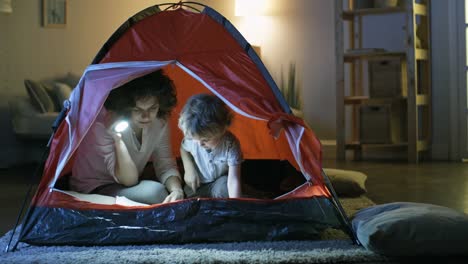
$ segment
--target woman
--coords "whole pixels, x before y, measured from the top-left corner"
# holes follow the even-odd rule
[[[162,69],[132,80],[111,92],[96,120],[81,143],[76,153],[70,180],[71,189],[80,192],[116,196],[123,196],[134,201],[147,204],[164,203],[182,199],[184,195],[181,185],[181,179],[170,147],[168,118],[176,103],[176,93],[172,80],[162,73]],[[147,180],[142,177],[143,170],[149,161],[152,161],[156,179]],[[128,120],[129,128],[121,132],[115,132],[115,127],[121,120]]]

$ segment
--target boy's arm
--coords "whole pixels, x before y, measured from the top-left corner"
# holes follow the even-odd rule
[[[199,186],[200,184],[199,179],[193,158],[191,154],[184,150],[181,145],[180,151],[185,173],[184,174],[184,180],[187,185],[191,187],[194,192],[196,192],[196,190]]]
[[[241,164],[233,166],[229,166],[227,184],[229,196],[229,198],[240,198],[242,194],[241,189],[241,175],[240,177]]]
[[[166,181],[164,184],[168,191],[169,191],[169,195],[167,196],[163,202],[164,203],[176,201],[184,198],[184,193],[182,187],[181,181],[179,176],[170,176]]]

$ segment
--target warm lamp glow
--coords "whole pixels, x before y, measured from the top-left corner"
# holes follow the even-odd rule
[[[11,0],[0,0],[0,13],[12,13],[13,10],[12,9]]]
[[[274,27],[273,27],[271,18],[267,16],[248,16],[242,18],[238,23],[238,28],[241,33],[245,38],[251,45],[259,46],[263,46],[264,42],[264,38],[270,36]]]
[[[236,0],[235,3],[235,15],[238,16],[259,16],[266,15],[268,7],[267,0]]]

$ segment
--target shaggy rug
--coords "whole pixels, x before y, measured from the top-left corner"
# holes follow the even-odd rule
[[[321,240],[307,241],[256,241],[232,243],[203,243],[174,245],[170,244],[150,245],[84,247],[70,246],[32,246],[21,242],[15,252],[0,253],[1,263],[144,263],[373,263],[392,262],[388,258],[374,253],[352,243],[348,236],[339,230],[330,229],[324,232]],[[360,197],[341,199],[342,206],[350,217],[358,210],[375,204],[364,196]],[[5,249],[11,235],[11,231],[0,238],[0,248]]]

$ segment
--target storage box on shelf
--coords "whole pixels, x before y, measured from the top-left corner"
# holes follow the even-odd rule
[[[354,0],[354,9],[359,9],[376,8],[380,8],[395,7],[399,5],[399,0]]]
[[[407,97],[406,90],[402,89],[402,64],[400,60],[379,60],[369,61],[368,65],[369,73],[369,96],[372,98],[390,98]]]
[[[360,143],[365,144],[404,144],[407,142],[406,123],[406,102],[397,102],[392,104],[364,105],[360,105]]]

